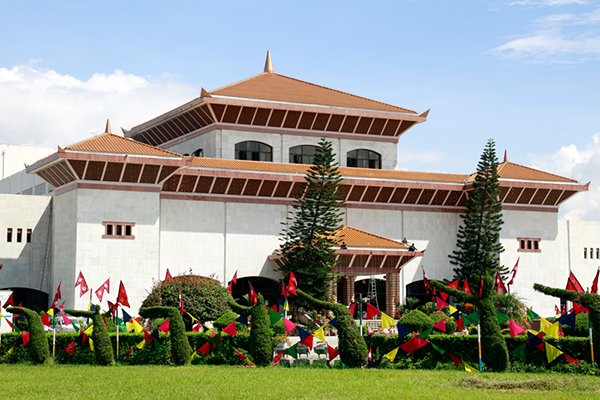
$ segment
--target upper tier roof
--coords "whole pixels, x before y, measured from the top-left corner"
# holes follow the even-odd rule
[[[507,161],[499,163],[497,168],[500,179],[509,179],[533,181],[558,182],[566,182],[577,183],[577,181],[572,179],[553,174]],[[470,182],[475,179],[476,173],[474,173],[469,176],[468,181]]]
[[[68,150],[103,153],[121,154],[142,155],[153,156],[172,157],[183,158],[180,154],[165,150],[108,132],[104,133],[68,146],[64,149]]]
[[[348,226],[344,226],[338,230],[334,236],[334,239],[344,243],[348,247],[382,248],[408,249],[410,246],[403,243],[364,231]]]
[[[274,73],[266,72],[223,87],[210,92],[211,95],[263,100],[307,104],[384,111],[417,114],[414,111],[380,102],[322,86]]]

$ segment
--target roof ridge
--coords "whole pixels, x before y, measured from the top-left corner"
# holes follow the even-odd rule
[[[519,167],[538,172],[563,179],[566,179],[572,182],[577,182],[579,181],[569,178],[548,172],[538,169],[526,166],[508,161],[509,162],[504,162],[500,164],[511,164]],[[506,179],[510,179],[508,178],[503,178]]]
[[[73,150],[78,151],[73,147],[80,146],[106,136],[107,137],[114,138],[118,140],[127,141],[128,144],[133,144],[136,146],[140,146],[144,148],[148,148],[156,151],[158,150],[171,156],[181,158],[181,155],[170,151],[144,143],[133,139],[128,138],[108,132],[106,132],[99,135],[81,141],[65,147],[65,149],[69,150]]]
[[[65,147],[66,151],[67,149],[70,150],[71,148],[72,147],[87,143],[88,142],[95,139],[99,138],[106,135],[112,135],[112,133],[105,132],[99,135],[96,135],[90,138],[85,139],[67,146]]]
[[[274,73],[270,73],[264,72],[259,74],[251,76],[247,78],[231,83],[213,90],[209,91],[209,94],[213,95],[213,92],[219,91],[244,82],[251,80],[260,76],[268,74],[271,75],[278,75]],[[227,97],[232,97],[230,96],[224,96]]]
[[[395,243],[402,244],[404,243],[388,238],[375,234],[356,228],[346,225],[345,224],[345,228],[341,230],[341,232],[346,228],[360,232],[367,235],[371,236],[388,241],[394,242]]]

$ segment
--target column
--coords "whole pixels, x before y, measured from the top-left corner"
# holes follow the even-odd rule
[[[386,278],[386,313],[393,318],[395,318],[395,314],[397,310],[396,305],[394,301],[395,297],[399,295],[399,272],[393,272],[391,273],[387,273]]]
[[[343,301],[344,305],[348,305],[354,300],[355,290],[354,281],[354,277],[350,276],[345,276],[343,279],[343,289],[344,297]]]

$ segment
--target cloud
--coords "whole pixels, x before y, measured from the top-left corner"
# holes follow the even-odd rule
[[[565,219],[580,220],[589,220],[600,221],[600,132],[592,136],[592,142],[587,144],[582,148],[578,148],[573,144],[561,147],[556,153],[539,155],[531,154],[529,156],[534,168],[539,169],[578,180],[582,184],[592,181],[588,192],[579,193],[562,205],[560,211],[560,217]]]
[[[198,96],[199,89],[191,85],[180,82],[166,74],[159,77],[148,78],[130,74],[117,70],[110,74],[95,74],[85,81],[59,72],[36,67],[33,63],[28,65],[22,65],[9,69],[0,67],[0,143],[51,147],[64,146],[89,138],[91,132],[103,132],[106,119],[110,119],[114,134],[119,130],[120,125],[128,129],[149,119],[161,114]]]
[[[509,3],[508,5],[511,6],[515,5],[529,7],[543,7],[547,6],[556,7],[567,5],[576,4],[589,4],[589,2],[585,0],[522,0],[520,1],[514,1]]]

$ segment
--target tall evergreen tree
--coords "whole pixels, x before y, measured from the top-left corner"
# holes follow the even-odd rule
[[[493,276],[499,271],[504,280],[508,273],[508,268],[501,266],[499,255],[505,250],[499,241],[499,236],[503,222],[502,217],[502,206],[500,198],[500,187],[498,181],[499,177],[497,168],[498,162],[496,155],[494,141],[489,139],[482,155],[472,184],[473,188],[468,194],[465,213],[461,215],[462,222],[457,235],[457,249],[449,256],[451,264],[455,265],[454,272],[454,279],[468,279],[470,286],[478,293],[480,284],[480,273]]]
[[[332,238],[342,221],[343,208],[345,204],[338,192],[340,184],[343,180],[340,176],[331,143],[324,136],[320,141],[311,166],[307,172],[303,186],[296,196],[293,207],[288,216],[282,235],[283,244],[282,253],[284,264],[280,269],[286,274],[292,271],[297,279],[299,286],[307,293],[318,299],[325,300],[328,290],[329,284],[332,279],[331,273],[336,261],[332,247],[340,245]]]

